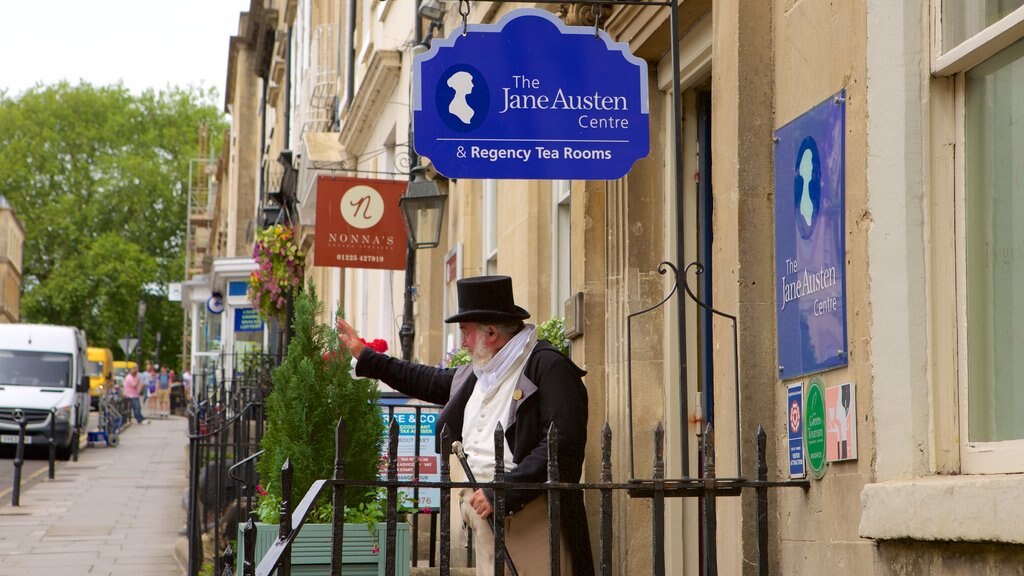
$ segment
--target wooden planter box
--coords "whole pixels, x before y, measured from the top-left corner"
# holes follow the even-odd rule
[[[345,524],[344,537],[342,562],[344,576],[385,576],[386,524],[380,523],[376,525],[378,553],[373,553],[374,538],[365,524]],[[304,524],[292,546],[292,576],[329,576],[331,551],[331,524]],[[410,572],[411,556],[411,526],[401,521],[397,524],[396,543],[396,576],[408,576]],[[257,523],[255,559],[257,564],[278,537],[278,525]],[[243,524],[238,525],[236,574],[241,574],[244,547]]]

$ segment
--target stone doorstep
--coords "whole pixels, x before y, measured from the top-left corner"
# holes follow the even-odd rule
[[[410,576],[435,576],[440,574],[440,569],[436,567],[412,567],[410,570]],[[451,576],[476,576],[476,568],[455,567],[451,567],[450,572]]]

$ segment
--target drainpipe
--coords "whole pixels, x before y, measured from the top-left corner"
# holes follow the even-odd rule
[[[354,40],[356,32],[356,0],[347,0],[347,16],[348,32],[346,36],[346,80],[345,97],[338,114],[340,120],[342,110],[347,109],[354,98],[355,80],[354,72],[355,56]]]

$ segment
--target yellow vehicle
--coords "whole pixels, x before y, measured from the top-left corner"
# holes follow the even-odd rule
[[[117,381],[123,382],[124,379],[133,367],[137,367],[137,363],[134,361],[113,361],[113,371],[116,382]]]
[[[98,408],[99,398],[108,390],[112,389],[114,381],[113,360],[113,352],[107,348],[87,347],[87,367],[86,371],[90,379],[90,398],[92,408]]]

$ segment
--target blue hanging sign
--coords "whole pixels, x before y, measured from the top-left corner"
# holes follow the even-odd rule
[[[522,9],[512,11],[496,24],[459,27],[448,38],[434,41],[430,50],[413,58],[414,147],[418,154],[428,157],[440,173],[451,178],[611,180],[625,176],[635,161],[649,154],[648,70],[646,62],[630,53],[627,44],[614,42],[606,32],[589,27],[567,26],[551,13],[540,9]]]
[[[776,309],[779,376],[784,380],[848,365],[845,276],[845,91],[841,91],[777,130],[775,134],[775,236]]]

